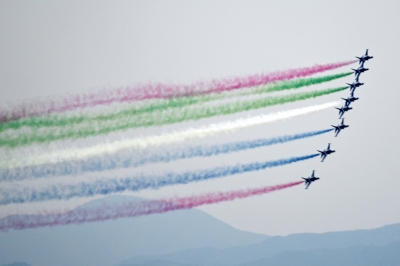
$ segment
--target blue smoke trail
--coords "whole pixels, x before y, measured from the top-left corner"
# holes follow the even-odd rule
[[[98,172],[108,170],[113,170],[121,168],[136,167],[147,164],[163,162],[164,163],[176,160],[197,157],[205,157],[234,152],[282,143],[319,135],[332,131],[332,129],[323,130],[303,133],[292,135],[288,135],[266,139],[266,138],[248,141],[243,141],[224,144],[219,144],[207,146],[201,146],[189,147],[170,152],[164,151],[155,153],[153,152],[141,152],[132,154],[132,152],[120,152],[116,154],[96,157],[84,160],[74,161],[52,164],[47,164],[36,166],[32,166],[0,171],[0,181],[16,181],[26,179],[31,177],[37,178],[53,176],[77,175],[92,172]]]
[[[319,154],[305,155],[307,156],[294,157],[272,161],[250,163],[248,164],[240,164],[232,166],[219,167],[205,170],[195,171],[189,171],[181,174],[175,173],[168,173],[162,176],[152,177],[142,175],[135,177],[113,179],[111,180],[99,180],[92,182],[81,182],[74,184],[60,184],[52,185],[46,188],[40,189],[25,187],[19,190],[15,189],[0,189],[0,205],[5,205],[13,203],[17,203],[34,202],[50,200],[67,200],[76,197],[88,197],[96,195],[104,195],[127,191],[137,191],[145,189],[157,189],[166,186],[196,182],[248,172],[261,170],[273,167],[281,166],[313,158],[319,156]]]

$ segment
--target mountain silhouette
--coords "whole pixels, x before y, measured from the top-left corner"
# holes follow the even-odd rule
[[[279,236],[267,238],[263,242],[251,245],[220,249],[210,247],[184,250],[168,254],[156,256],[144,256],[134,257],[117,264],[119,266],[128,266],[151,265],[151,262],[158,261],[167,261],[171,263],[206,266],[243,265],[255,263],[255,265],[276,265],[281,265],[280,261],[291,261],[286,256],[276,258],[276,260],[271,258],[280,254],[297,254],[311,256],[317,256],[320,252],[324,251],[323,256],[329,257],[331,253],[323,250],[340,249],[336,253],[345,254],[344,249],[349,248],[353,248],[360,245],[367,246],[369,250],[400,241],[400,224],[394,224],[375,229],[324,233],[320,234],[310,233],[294,234],[283,237]],[[274,263],[268,264],[270,261],[276,261]],[[284,265],[294,265],[289,263]],[[360,255],[363,250],[359,251]],[[333,250],[331,254],[335,254]],[[256,263],[259,259],[260,263]],[[312,251],[317,249],[317,252]]]
[[[0,232],[0,265],[19,261],[23,261],[36,266],[85,266],[89,265],[104,266],[110,266],[130,257],[141,255],[156,255],[169,253],[189,248],[197,248],[208,247],[223,248],[258,243],[265,240],[268,236],[238,230],[223,222],[197,209],[192,209],[132,218],[128,218],[75,225],[47,227],[23,230],[11,230],[7,232]],[[115,204],[127,201],[139,201],[143,199],[127,196],[109,196],[102,199],[94,200],[76,208],[91,208],[103,203]]]

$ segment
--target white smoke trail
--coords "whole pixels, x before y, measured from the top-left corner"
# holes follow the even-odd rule
[[[99,144],[91,147],[67,149],[59,151],[48,153],[42,155],[29,157],[24,159],[16,158],[1,162],[1,167],[7,169],[11,168],[28,166],[49,163],[56,163],[71,160],[77,160],[105,154],[113,153],[124,150],[139,150],[154,146],[181,142],[193,138],[202,138],[222,133],[233,132],[237,130],[245,128],[283,120],[324,110],[339,105],[341,102],[336,101],[323,104],[263,115],[212,124],[198,128],[189,128],[189,129],[156,135],[112,142],[104,144]]]

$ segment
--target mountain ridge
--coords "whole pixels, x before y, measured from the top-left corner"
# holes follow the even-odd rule
[[[259,260],[252,261],[242,264],[232,264],[228,266],[263,266],[267,265],[282,266],[292,265],[301,266],[318,266],[322,265],[327,266],[348,265],[357,266],[379,266],[383,265],[388,266],[395,266],[399,265],[400,259],[400,253],[397,251],[400,250],[400,240],[383,246],[367,245],[357,245],[346,248],[332,249],[313,249],[306,251],[287,251],[281,252],[273,256]],[[201,266],[197,264],[183,264],[160,259],[136,264],[121,264],[121,266]]]
[[[303,251],[321,248],[331,249],[338,248],[346,248],[358,245],[369,245],[380,246],[389,244],[393,242],[400,241],[400,224],[393,224],[374,229],[321,233],[308,233],[288,235],[284,237],[280,236],[270,237],[260,243],[251,245],[223,249],[209,248],[190,249],[154,257],[150,256],[148,257],[132,258],[121,262],[116,266],[129,265],[141,265],[147,261],[162,260],[174,262],[205,266],[237,265],[260,259],[268,258],[285,251]]]
[[[55,265],[62,266],[85,266],[89,265],[108,266],[135,255],[156,255],[169,253],[185,249],[208,246],[225,248],[239,245],[252,244],[263,241],[267,236],[239,230],[197,209],[192,209],[133,218],[123,218],[109,221],[88,223],[79,225],[56,226],[22,230],[11,230],[7,232],[0,232],[0,265],[17,261],[23,261],[35,266],[51,266]],[[139,198],[124,196],[108,196],[102,199],[91,201],[76,208],[91,208],[103,203],[111,204],[134,200],[143,200]]]

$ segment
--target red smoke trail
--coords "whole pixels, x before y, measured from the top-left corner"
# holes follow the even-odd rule
[[[66,213],[51,215],[14,215],[6,217],[0,220],[0,230],[5,231],[11,229],[15,229],[19,230],[47,226],[51,226],[73,224],[77,224],[115,219],[126,217],[134,217],[159,213],[163,213],[176,210],[188,209],[208,204],[212,204],[264,194],[292,187],[303,183],[303,181],[299,181],[290,183],[251,189],[223,192],[217,192],[202,194],[202,195],[180,198],[174,198],[162,200],[157,200],[133,202],[128,202],[118,205],[114,205],[104,204],[97,208],[86,209],[81,207]]]
[[[95,93],[84,94],[66,97],[60,97],[56,100],[48,98],[23,103],[9,110],[4,109],[0,110],[0,123],[4,123],[10,121],[28,117],[37,116],[73,110],[79,108],[83,108],[109,104],[151,99],[157,99],[206,94],[209,93],[218,93],[242,88],[255,86],[280,81],[303,77],[348,65],[358,61],[356,60],[351,61],[327,64],[275,72],[267,74],[263,74],[220,80],[214,80],[210,82],[201,82],[190,85],[180,85],[152,84],[140,86],[135,88],[129,87],[106,91],[102,91]]]
[[[220,81],[216,80],[211,82],[211,87],[209,84],[210,89],[206,90],[205,93],[211,93],[227,91],[247,87],[251,87],[265,84],[285,80],[289,80],[301,77],[310,76],[310,75],[334,69],[351,64],[357,62],[357,59],[352,61],[344,62],[327,64],[323,65],[316,65],[312,67],[308,67],[283,71],[279,71],[267,74],[256,75],[245,77],[234,78],[230,80],[226,80]]]

